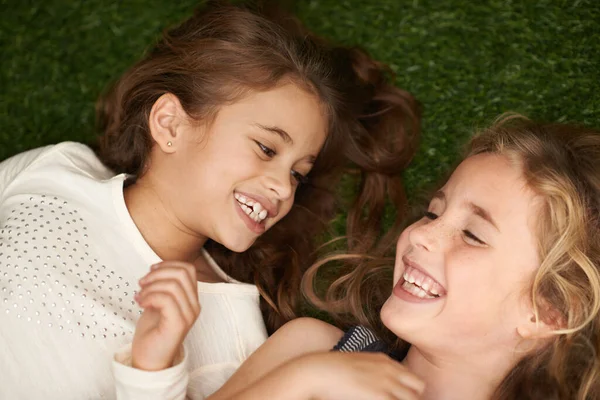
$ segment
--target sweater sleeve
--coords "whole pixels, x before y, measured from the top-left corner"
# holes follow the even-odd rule
[[[159,371],[147,371],[136,369],[131,366],[131,343],[118,351],[115,355],[113,362],[113,372],[115,380],[116,399],[121,400],[182,400],[186,398],[186,392],[189,379],[189,375],[187,369],[187,353],[183,347],[180,352],[173,367]]]
[[[42,155],[42,154],[53,146],[51,145],[44,147],[38,148],[21,153],[7,159],[0,163],[0,201],[4,195],[4,192],[8,185],[23,171]]]

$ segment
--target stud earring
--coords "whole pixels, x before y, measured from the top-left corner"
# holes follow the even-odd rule
[[[170,141],[168,141],[167,144],[168,147],[171,147],[172,146],[172,142]]]

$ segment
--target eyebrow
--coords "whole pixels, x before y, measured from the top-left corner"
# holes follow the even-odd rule
[[[488,222],[498,231],[500,231],[497,225],[492,217],[489,212],[471,202],[468,203],[470,209],[471,209],[474,214],[482,218]]]
[[[263,130],[276,134],[286,143],[291,144],[293,145],[293,141],[290,135],[284,130],[278,127],[274,126],[267,126],[260,124],[254,124],[258,127]]]
[[[488,211],[477,205],[472,202],[468,202],[467,204],[469,208],[473,213],[491,224],[494,228],[500,232],[500,230],[494,219],[493,219],[491,215]],[[446,198],[445,194],[442,191],[438,191],[434,194],[433,198],[439,199],[445,202]]]
[[[254,125],[265,131],[278,135],[284,142],[288,144],[293,145],[294,143],[290,135],[284,130],[278,127],[274,126],[266,126],[258,123]],[[314,164],[317,158],[313,155],[306,156],[307,163]]]

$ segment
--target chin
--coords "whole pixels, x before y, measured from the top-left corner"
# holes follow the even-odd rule
[[[220,241],[221,244],[231,251],[235,252],[236,253],[242,253],[248,250],[254,243],[256,239],[252,239],[254,240],[241,240],[229,242],[227,241]]]
[[[410,312],[407,313],[402,303],[392,295],[386,300],[386,301],[382,307],[380,313],[380,318],[385,327],[386,327],[397,336],[403,338],[406,330],[411,331],[410,323],[406,321],[415,321],[415,316],[409,314]],[[418,320],[418,315],[416,319]]]
[[[383,322],[385,326],[388,326],[388,323],[393,319],[393,315],[394,313],[392,309],[390,302],[394,300],[392,299],[390,295],[382,307],[380,311],[380,318],[382,322]]]

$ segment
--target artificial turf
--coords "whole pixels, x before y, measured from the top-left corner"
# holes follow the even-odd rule
[[[485,125],[500,113],[512,110],[536,119],[552,121],[574,121],[600,127],[600,2],[596,0],[481,0],[301,0],[296,3],[297,14],[311,29],[324,36],[347,45],[360,45],[378,59],[388,63],[397,75],[397,84],[413,93],[425,107],[420,151],[404,177],[409,193],[415,193],[439,179],[457,159],[461,145],[475,128]],[[94,139],[94,103],[101,91],[144,53],[162,29],[181,20],[191,13],[199,1],[135,0],[47,0],[43,1],[0,0],[0,160],[19,152],[46,144],[69,140],[91,143]]]

